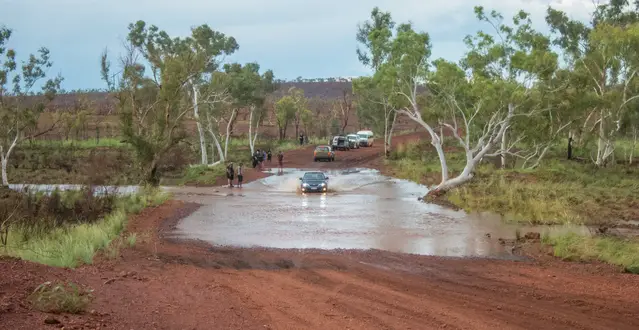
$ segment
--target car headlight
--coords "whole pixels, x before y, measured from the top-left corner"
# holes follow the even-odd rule
[[[306,183],[303,183],[302,186],[303,187],[307,187],[310,186]]]
[[[326,183],[321,183],[320,185],[321,187],[325,187],[326,185]]]

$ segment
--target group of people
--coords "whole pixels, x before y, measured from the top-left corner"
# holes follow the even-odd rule
[[[299,139],[300,145],[308,144],[308,136],[302,133],[302,134],[299,135]]]
[[[241,188],[243,180],[243,172],[244,164],[240,163],[236,170],[233,163],[231,161],[227,166],[226,170],[226,174],[228,181],[228,186],[233,188],[233,181],[237,175],[237,186]],[[252,162],[253,168],[258,167],[263,170],[264,168],[264,162],[267,161],[271,164],[272,158],[272,153],[270,149],[266,151],[258,149],[254,153],[252,158]],[[277,155],[278,161],[279,171],[281,172],[283,169],[283,160],[284,156],[282,151],[279,151]]]
[[[229,187],[233,187],[233,181],[236,173],[233,162],[230,162],[227,166],[226,170],[226,174],[228,181],[228,185]],[[245,166],[241,162],[237,168],[237,185],[240,189],[242,187],[243,177],[243,167]]]
[[[254,153],[252,158],[252,162],[253,168],[259,167],[262,171],[264,168],[264,162],[267,161],[270,163],[272,159],[272,153],[270,149],[268,149],[268,151],[257,149]]]

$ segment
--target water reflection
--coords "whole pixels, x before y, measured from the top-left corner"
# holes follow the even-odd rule
[[[263,180],[247,184],[243,190],[245,197],[185,196],[181,197],[205,204],[199,211],[179,223],[176,234],[207,241],[214,245],[261,246],[279,248],[320,248],[324,249],[343,248],[367,249],[371,248],[410,253],[451,256],[490,256],[508,254],[494,239],[488,239],[485,233],[491,233],[492,237],[514,238],[516,227],[502,224],[497,217],[495,221],[430,204],[421,203],[416,199],[427,192],[427,188],[414,183],[385,177],[372,170],[364,170],[327,172],[331,179],[331,192],[320,194],[297,194],[297,186],[303,171],[287,169],[284,175],[267,177]]]

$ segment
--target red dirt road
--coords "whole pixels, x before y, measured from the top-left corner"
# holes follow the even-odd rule
[[[67,329],[439,329],[639,329],[639,277],[621,273],[617,269],[602,265],[567,263],[545,257],[525,262],[464,258],[444,258],[375,251],[340,250],[336,251],[214,248],[202,243],[170,240],[164,236],[181,219],[199,206],[172,200],[162,206],[144,211],[130,221],[127,230],[143,237],[134,248],[124,249],[117,261],[97,257],[94,264],[74,270],[58,269],[11,259],[0,260],[0,329],[46,329],[56,327],[43,324],[49,315],[32,310],[24,298],[39,284],[54,279],[70,280],[93,288],[95,298],[86,314],[80,315],[53,315]],[[320,167],[349,167],[366,165],[365,157],[380,151],[373,148],[352,152],[333,163],[321,163]],[[291,161],[286,167],[309,167]],[[302,155],[304,151],[296,151],[286,155]]]

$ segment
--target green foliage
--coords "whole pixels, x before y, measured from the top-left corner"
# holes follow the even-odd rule
[[[168,199],[168,194],[153,188],[143,188],[136,194],[120,197],[116,200],[114,211],[108,214],[98,221],[75,224],[63,225],[45,230],[36,230],[32,228],[27,231],[21,226],[14,226],[9,229],[9,243],[2,252],[19,258],[52,266],[73,268],[83,264],[91,264],[96,252],[109,246],[112,241],[116,239],[125,226],[129,214],[139,213],[144,208],[161,204]]]
[[[183,123],[188,112],[192,111],[193,105],[189,100],[189,93],[193,83],[202,79],[204,75],[213,73],[218,67],[216,56],[234,52],[238,47],[234,39],[212,30],[206,24],[192,29],[190,38],[172,38],[165,32],[153,25],[148,27],[143,20],[129,25],[128,41],[130,42],[129,53],[123,61],[124,66],[117,85],[110,75],[110,66],[105,52],[102,58],[102,76],[118,99],[124,139],[135,148],[137,161],[143,175],[144,182],[157,185],[160,177],[158,165],[170,150],[186,139]],[[136,61],[136,53],[141,53],[150,65],[150,75],[145,74],[146,68]]]
[[[299,120],[301,120],[302,116],[306,116],[310,111],[306,108],[306,100],[303,94],[303,90],[293,87],[289,89],[287,94],[278,100],[275,104],[275,111],[276,119],[279,130],[279,134],[280,140],[285,139],[285,134],[289,124],[292,120],[296,120],[296,123],[299,124]]]
[[[37,96],[32,95],[36,85],[46,78],[46,70],[52,66],[49,49],[43,47],[38,50],[38,55],[30,54],[27,61],[19,67],[16,57],[16,51],[5,47],[12,34],[12,30],[0,25],[0,55],[5,58],[0,60],[0,159],[3,165],[2,176],[2,185],[8,185],[8,179],[5,169],[11,154],[15,147],[27,138],[37,136],[52,128],[43,130],[38,127],[38,120],[47,105],[54,99],[63,79],[59,76],[53,79],[48,79],[41,87],[42,91],[41,95]],[[26,103],[26,97],[31,97],[30,101]],[[9,83],[10,76],[13,77]]]
[[[571,233],[566,235],[550,236],[544,238],[544,243],[548,244],[553,246],[554,255],[567,260],[576,261],[586,261],[597,260],[624,267],[625,271],[639,275],[639,242],[633,239],[626,239],[614,237],[585,237]]]
[[[226,172],[226,168],[225,164],[219,164],[215,166],[201,165],[189,167],[186,169],[180,183],[183,184],[197,184],[214,185],[219,179],[224,177]]]
[[[47,313],[64,313],[77,314],[85,312],[93,298],[92,294],[93,290],[83,287],[71,282],[45,282],[37,287],[29,296],[28,300],[33,306],[37,310]]]
[[[492,163],[498,159],[486,159],[486,163],[477,168],[474,180],[466,185],[453,189],[445,195],[447,201],[468,211],[487,211],[502,214],[507,221],[535,224],[552,224],[581,223],[596,224],[622,220],[632,220],[636,218],[635,196],[639,193],[639,181],[635,178],[639,173],[639,168],[628,168],[620,167],[600,169],[592,165],[568,161],[549,161],[533,170],[507,169],[498,171]],[[394,176],[426,184],[436,184],[441,171],[436,154],[429,145],[423,142],[415,142],[396,146],[387,164]],[[451,150],[448,154],[449,169],[453,173],[459,173],[465,165],[465,156],[463,152]]]

